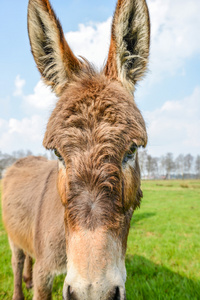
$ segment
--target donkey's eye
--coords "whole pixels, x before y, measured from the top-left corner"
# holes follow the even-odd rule
[[[125,164],[130,160],[133,160],[135,156],[138,146],[134,143],[133,143],[128,151],[125,153],[122,163]]]
[[[55,150],[54,148],[54,153],[58,158],[59,160],[63,161],[63,159],[61,155],[56,148]]]
[[[54,153],[58,158],[58,159],[63,165],[65,168],[65,162],[62,156],[58,151],[57,149],[54,149]]]

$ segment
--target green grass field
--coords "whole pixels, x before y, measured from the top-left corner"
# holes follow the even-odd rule
[[[194,300],[200,299],[200,181],[191,180],[189,181],[146,181],[142,183],[144,195],[141,208],[135,212],[131,224],[128,245],[126,262],[127,272],[127,281],[126,285],[127,295],[127,300],[141,299],[153,300],[164,299],[183,300],[187,299]],[[9,248],[6,234],[0,222],[0,299],[12,299],[13,279],[11,265],[11,253]],[[53,299],[62,299],[62,286],[64,277],[60,276],[54,281]],[[25,291],[25,298],[28,300],[32,299],[32,295],[31,291]]]

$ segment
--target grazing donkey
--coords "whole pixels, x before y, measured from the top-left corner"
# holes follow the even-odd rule
[[[136,83],[145,72],[148,60],[150,27],[148,10],[145,0],[118,0],[112,24],[111,42],[107,61],[103,70],[99,73],[84,59],[76,58],[65,39],[62,28],[48,0],[30,0],[28,10],[28,29],[32,52],[38,68],[46,84],[51,86],[59,99],[49,119],[43,143],[45,148],[54,150],[58,158],[58,163],[41,157],[28,157],[18,161],[8,169],[3,184],[3,218],[12,251],[12,263],[14,275],[14,291],[13,300],[23,300],[22,283],[22,276],[24,261],[26,255],[24,278],[29,286],[31,278],[30,270],[31,258],[35,259],[33,274],[34,300],[51,299],[53,278],[56,274],[67,272],[63,289],[63,300],[125,300],[125,283],[126,279],[125,258],[130,221],[134,210],[139,206],[142,195],[140,187],[140,174],[137,153],[137,147],[147,145],[147,136],[144,121],[135,103],[132,95]]]

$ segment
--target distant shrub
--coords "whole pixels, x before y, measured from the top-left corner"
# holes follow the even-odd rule
[[[183,188],[189,188],[189,185],[187,184],[181,184],[180,186]]]

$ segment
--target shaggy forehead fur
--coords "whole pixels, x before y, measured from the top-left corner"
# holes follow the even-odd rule
[[[123,157],[125,153],[131,145],[133,141],[139,145],[146,145],[147,138],[144,121],[130,94],[124,90],[120,83],[111,81],[102,74],[97,74],[93,72],[92,76],[85,74],[68,87],[58,102],[49,120],[44,140],[44,147],[52,149],[57,149],[61,154],[65,160],[67,181],[66,204],[68,208],[66,212],[73,225],[80,223],[89,227],[99,224],[104,225],[109,224],[118,228],[122,217],[120,213],[123,209],[122,198],[122,184],[123,180],[122,163]],[[136,194],[139,184],[139,176],[134,175],[134,169],[132,171],[134,178],[129,179],[136,182]],[[136,200],[138,201],[136,195],[132,195]]]
[[[100,144],[106,148],[108,142],[110,145],[109,149],[113,145],[115,150],[114,154],[117,155],[117,152],[128,150],[131,142],[135,141],[138,146],[145,146],[147,142],[147,137],[145,125],[143,118],[134,101],[132,96],[116,81],[110,80],[102,74],[96,74],[94,71],[92,75],[85,73],[79,78],[68,86],[56,106],[49,120],[43,143],[47,149],[58,149],[63,154],[71,153],[71,146],[76,151],[78,147],[78,152]]]

